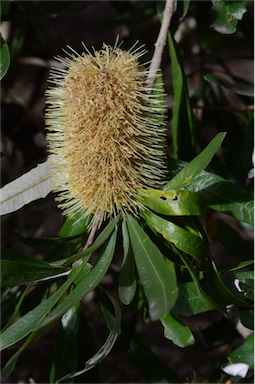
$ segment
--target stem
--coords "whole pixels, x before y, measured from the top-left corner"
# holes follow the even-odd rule
[[[101,216],[99,213],[95,218],[89,235],[86,243],[83,249],[84,250],[88,248],[93,242],[99,225],[101,221]]]
[[[155,44],[155,49],[152,60],[150,66],[148,75],[147,80],[147,85],[150,90],[153,86],[157,75],[157,73],[160,67],[162,58],[163,50],[166,43],[168,31],[173,12],[173,10],[174,0],[166,0],[166,4],[164,9],[162,22],[159,34],[157,40]]]

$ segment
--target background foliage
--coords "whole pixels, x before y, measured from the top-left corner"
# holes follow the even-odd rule
[[[160,382],[164,383],[187,382],[225,382],[230,377],[232,382],[251,382],[253,373],[253,268],[252,237],[253,213],[252,155],[253,147],[253,3],[248,1],[214,1],[198,2],[185,0],[176,3],[162,62],[162,75],[166,93],[169,157],[169,179],[162,190],[140,191],[140,199],[148,209],[138,220],[130,215],[123,219],[117,217],[104,225],[91,245],[87,246],[89,220],[81,220],[74,226],[77,217],[62,218],[51,195],[2,218],[2,344],[5,382],[27,381],[31,376],[35,382]],[[46,159],[44,116],[44,95],[49,67],[53,59],[68,43],[81,52],[81,42],[99,49],[103,42],[112,44],[117,34],[124,40],[123,47],[128,48],[138,39],[148,50],[145,60],[151,59],[165,2],[143,1],[29,1],[2,1],[1,77],[2,81],[2,183],[7,184]],[[224,373],[224,365],[243,363],[238,372]]]

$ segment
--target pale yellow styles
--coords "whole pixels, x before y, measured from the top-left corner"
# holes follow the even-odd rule
[[[137,189],[157,188],[164,181],[165,169],[165,145],[166,139],[162,95],[147,88],[145,84],[147,72],[138,60],[144,53],[141,48],[124,51],[119,48],[104,45],[99,52],[89,53],[86,47],[81,56],[70,48],[71,53],[65,58],[57,58],[64,67],[51,69],[49,80],[50,84],[46,92],[47,100],[46,122],[48,131],[47,136],[52,172],[52,179],[58,194],[57,200],[65,215],[79,210],[84,218],[88,214],[101,215],[102,220],[117,214],[131,212],[135,214],[142,208],[137,197]]]

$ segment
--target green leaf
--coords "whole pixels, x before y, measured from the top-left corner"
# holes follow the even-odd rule
[[[104,229],[98,236],[94,241],[93,244],[83,251],[75,254],[67,258],[62,260],[58,260],[56,263],[61,265],[68,266],[72,264],[76,261],[86,257],[93,253],[94,252],[105,243],[105,242],[110,236],[114,229],[117,225],[120,218],[118,215],[117,217],[111,220],[110,221]]]
[[[250,369],[254,369],[254,335],[252,335],[246,339],[239,347],[232,351],[228,357],[229,361],[232,363],[244,363],[248,365]]]
[[[1,350],[3,350],[14,344],[29,334],[29,333],[38,328],[38,324],[42,321],[56,304],[73,282],[74,280],[83,269],[86,265],[86,260],[80,265],[76,266],[69,275],[67,280],[51,297],[44,301],[39,305],[35,308],[19,319],[2,333],[0,342],[0,346]]]
[[[143,216],[146,222],[150,227],[154,229],[163,236],[166,240],[174,245],[178,249],[194,257],[195,259],[202,260],[207,257],[208,251],[207,246],[202,238],[197,236],[186,230],[169,221],[162,218],[156,215],[151,212],[147,211]]]
[[[40,238],[24,236],[16,230],[15,229],[15,233],[18,239],[23,243],[32,246],[37,246],[42,247],[44,246],[49,247],[67,243],[71,241],[75,241],[78,237],[82,236],[84,234],[81,234],[73,236],[65,237],[45,238]]]
[[[181,321],[170,314],[168,314],[161,318],[160,320],[164,328],[164,336],[168,339],[172,341],[173,343],[179,347],[183,348],[194,344],[195,340],[192,333],[188,327],[181,322]]]
[[[215,29],[217,32],[225,34],[231,34],[235,32],[237,27],[238,21],[242,19],[243,15],[246,11],[246,1],[217,1],[212,7],[213,23],[212,21],[211,27]]]
[[[84,234],[87,230],[90,222],[91,220],[91,216],[87,216],[86,218],[81,219],[81,214],[76,213],[74,214],[70,214],[66,219],[60,230],[59,229],[58,237],[64,238],[68,238],[74,236],[80,236]]]
[[[23,352],[30,344],[34,339],[36,336],[37,332],[33,332],[27,339],[14,355],[10,358],[2,370],[2,375],[3,377],[7,377],[10,376],[13,371],[20,356]]]
[[[169,369],[167,365],[162,362],[151,350],[140,341],[132,330],[127,326],[122,319],[121,326],[121,330],[118,341],[118,345],[123,353],[128,359],[136,370],[147,382],[154,383],[179,383],[180,381],[174,372]],[[109,328],[112,327],[114,320],[112,309],[109,305],[108,300],[105,300],[105,297],[99,289],[100,297],[100,301],[104,316]]]
[[[217,211],[226,213],[236,218],[237,220],[248,223],[252,225],[254,224],[254,201],[250,192],[244,190],[238,186],[224,179],[219,176],[204,172],[193,179],[192,185],[189,185],[189,189],[200,193],[203,203],[207,206]]]
[[[202,198],[203,204],[217,211],[226,213],[236,218],[236,219],[253,225],[254,215],[254,201],[251,193],[228,181],[219,176],[204,171],[202,172],[198,171],[191,179],[187,187],[191,191],[199,192]],[[176,179],[183,178],[179,176],[192,162],[187,165],[183,162],[181,162],[171,159],[170,164],[173,170],[178,170],[179,172],[167,185],[164,190],[168,189],[168,184]]]
[[[181,56],[178,50],[178,47],[170,33],[168,33],[168,44],[171,61],[173,86],[174,102],[172,112],[171,130],[172,134],[173,152],[173,157],[185,160],[190,160],[195,156],[196,144],[196,129],[194,115],[190,103],[185,73],[184,73]]]
[[[171,265],[167,265],[160,251],[134,218],[130,214],[127,218],[127,225],[131,244],[139,276],[142,283],[149,306],[149,313],[152,321],[158,320],[168,312],[174,305],[178,293],[176,281],[175,270],[172,262]]]
[[[90,292],[97,287],[106,273],[109,267],[112,260],[113,256],[115,250],[118,227],[116,227],[109,240],[102,254],[96,264],[89,272],[76,288],[72,290],[66,298],[45,318],[36,326],[41,327],[45,326],[58,318],[68,311],[71,307],[75,305],[78,300],[85,296]]]
[[[178,316],[190,316],[216,309],[216,305],[215,305],[210,301],[207,298],[202,292],[197,285],[192,281],[184,284],[180,284],[179,289],[179,295],[175,306],[173,310],[173,313]]]
[[[43,278],[51,276],[56,275],[66,270],[61,267],[52,265],[44,261],[25,256],[10,250],[2,248],[1,253],[1,286],[13,286],[27,283],[42,279]]]
[[[54,357],[50,375],[50,381],[55,383],[58,378],[63,376],[70,372],[74,372],[77,367],[77,350],[76,345],[79,326],[80,320],[80,304],[78,303],[73,307],[71,308],[62,316],[58,333],[56,341]]]
[[[123,256],[123,260],[119,276],[118,289],[119,298],[124,305],[129,305],[133,299],[136,291],[136,283],[135,272],[134,257],[131,246],[127,228],[126,220],[124,218],[122,225],[123,247],[124,254]]]
[[[81,370],[77,372],[69,374],[56,381],[57,383],[65,381],[71,378],[74,378],[83,374],[89,370],[93,368],[106,358],[112,349],[115,343],[118,336],[120,330],[121,320],[121,311],[119,306],[115,299],[109,295],[108,296],[113,306],[115,314],[115,320],[110,328],[110,332],[108,337],[106,341],[97,353],[85,363],[85,367]]]
[[[139,198],[142,204],[156,212],[163,215],[172,216],[185,216],[189,215],[196,216],[202,216],[205,214],[205,210],[201,203],[200,194],[186,190],[169,190],[165,191],[157,190],[139,190]]]
[[[247,82],[240,81],[233,83],[231,83],[210,73],[209,73],[205,75],[204,74],[204,79],[209,82],[212,83],[222,86],[232,91],[232,92],[240,95],[253,97],[254,95],[254,84]]]
[[[216,135],[216,136],[201,153],[197,156],[189,163],[182,168],[179,173],[172,178],[166,185],[163,189],[166,191],[171,189],[176,190],[184,187],[192,182],[196,175],[198,175],[201,171],[205,169],[211,161],[213,157],[220,147],[223,141],[226,134],[224,133],[220,133]]]
[[[1,35],[1,42],[0,61],[0,80],[5,76],[8,70],[10,63],[10,57],[9,48],[7,44],[3,39]]]

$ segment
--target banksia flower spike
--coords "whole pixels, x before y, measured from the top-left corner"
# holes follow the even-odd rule
[[[64,214],[83,212],[82,217],[92,214],[101,216],[101,221],[119,213],[123,215],[128,212],[135,214],[143,207],[138,198],[138,190],[158,187],[163,183],[165,172],[165,140],[164,107],[159,100],[159,94],[153,95],[146,85],[147,70],[137,61],[146,52],[135,45],[128,51],[121,50],[117,45],[111,47],[104,44],[102,50],[90,53],[84,45],[85,52],[80,55],[70,48],[66,58],[57,57],[64,67],[51,69],[49,80],[50,84],[46,92],[47,100],[46,122],[48,131],[47,135],[53,183],[58,194],[57,201]]]

